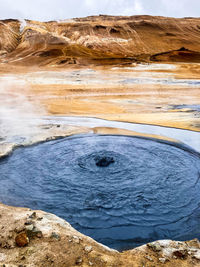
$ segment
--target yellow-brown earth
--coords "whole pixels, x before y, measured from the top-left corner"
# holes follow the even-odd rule
[[[27,20],[22,22],[15,20],[4,20],[0,21],[0,50],[2,57],[2,62],[6,62],[18,64],[25,64],[30,66],[37,65],[54,65],[61,66],[69,64],[87,64],[91,63],[95,64],[110,63],[121,61],[126,62],[139,61],[144,60],[179,62],[200,62],[200,41],[199,37],[200,27],[200,18],[187,18],[179,19],[162,17],[142,16],[123,17],[105,16],[91,16],[91,17],[62,21],[40,22]]]

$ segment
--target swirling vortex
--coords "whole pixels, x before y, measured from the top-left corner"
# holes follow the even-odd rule
[[[34,209],[40,209],[54,213],[70,222],[76,229],[113,248],[122,249],[131,248],[158,239],[175,239],[184,240],[200,236],[200,194],[200,159],[198,154],[186,148],[171,143],[161,142],[154,140],[135,137],[103,135],[84,135],[71,137],[44,143],[31,147],[17,149],[10,157],[0,161],[0,200],[7,204],[19,206],[27,206]],[[97,161],[107,159],[111,161],[107,166],[98,166]]]

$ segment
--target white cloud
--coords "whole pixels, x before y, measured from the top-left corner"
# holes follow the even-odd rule
[[[143,6],[141,1],[137,0],[135,0],[134,5],[134,9],[137,14],[142,14],[142,13],[144,10]]]
[[[128,16],[133,15],[144,14],[145,11],[144,10],[143,6],[141,2],[137,0],[132,0],[134,1],[126,1],[126,3],[121,4],[121,8],[119,10],[119,8],[117,9],[118,11],[116,15],[123,15]],[[125,2],[124,0],[123,2]]]
[[[76,17],[81,17],[91,15],[105,14],[118,15],[132,15],[141,14],[158,15],[179,17],[190,16],[199,16],[200,4],[200,0],[31,0],[0,0],[0,19],[9,18],[26,18],[38,20],[54,20],[71,18]]]

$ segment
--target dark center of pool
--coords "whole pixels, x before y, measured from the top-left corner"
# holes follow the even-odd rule
[[[65,138],[60,140],[43,143],[35,146],[17,149],[11,156],[0,161],[0,201],[6,204],[18,206],[25,206],[34,209],[41,209],[55,214],[65,219],[81,232],[108,246],[121,250],[135,247],[145,243],[159,239],[167,239],[184,240],[200,237],[200,159],[198,155],[188,149],[171,144],[148,139],[124,136],[83,135]]]
[[[99,167],[107,167],[111,164],[114,163],[114,159],[113,157],[101,156],[96,156],[95,159],[96,165]]]

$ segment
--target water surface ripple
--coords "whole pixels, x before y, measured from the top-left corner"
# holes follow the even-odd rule
[[[17,149],[11,156],[0,161],[0,201],[6,204],[18,206],[27,206],[34,209],[40,209],[51,212],[67,220],[79,231],[92,237],[96,240],[113,248],[121,250],[135,247],[144,243],[159,239],[167,239],[186,240],[200,236],[200,159],[198,154],[185,148],[171,144],[148,139],[124,136],[98,135],[80,135],[40,144],[35,146]]]

